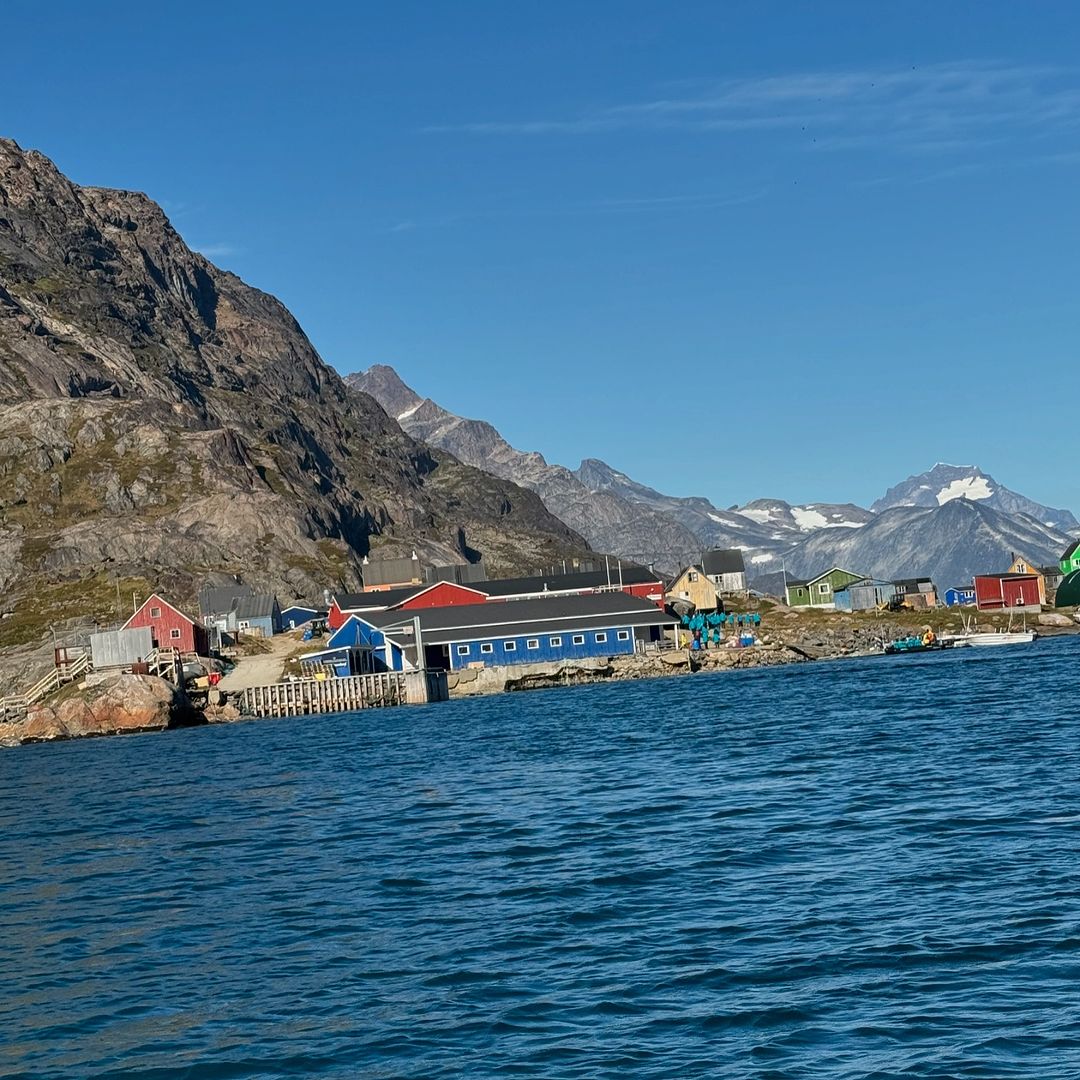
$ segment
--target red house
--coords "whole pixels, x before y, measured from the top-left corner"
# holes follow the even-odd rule
[[[1038,576],[1034,574],[999,573],[974,577],[977,609],[982,610],[1024,611],[1038,613],[1041,609]]]
[[[179,649],[181,653],[194,653],[204,656],[209,653],[209,643],[206,628],[194,621],[156,593],[148,598],[128,620],[121,629],[148,627],[152,630],[152,639],[155,647]]]

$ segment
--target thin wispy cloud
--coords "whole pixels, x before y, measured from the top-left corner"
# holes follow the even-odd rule
[[[191,248],[209,259],[233,256],[239,254],[240,249],[233,245],[228,243],[218,243],[202,244],[192,243]]]
[[[795,133],[809,145],[836,150],[873,144],[914,153],[948,153],[978,144],[1036,138],[1080,125],[1080,79],[1077,72],[1059,68],[979,61],[960,61],[899,69],[817,72],[706,82],[674,89],[664,97],[591,109],[572,116],[508,121],[477,121],[426,128],[430,132],[452,132],[491,136],[589,135],[624,131],[712,133]]]
[[[417,230],[443,228],[485,220],[560,218],[597,215],[674,213],[694,211],[701,212],[739,206],[759,201],[767,196],[769,190],[763,187],[742,193],[710,192],[657,196],[625,197],[574,202],[570,201],[557,205],[524,205],[513,207],[478,209],[427,219],[410,219],[380,230],[386,234],[410,233]]]

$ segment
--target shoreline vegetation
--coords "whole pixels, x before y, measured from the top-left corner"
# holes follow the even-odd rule
[[[751,606],[764,616],[758,644],[742,647],[722,646],[705,650],[673,649],[616,657],[468,669],[448,673],[448,685],[451,699],[617,680],[636,680],[800,664],[881,654],[884,644],[930,626],[938,633],[960,630],[963,617],[979,616],[970,609],[941,608],[880,613],[845,613],[793,609],[765,600]],[[199,709],[171,684],[151,676],[118,675],[71,685],[31,708],[25,718],[0,721],[0,747],[101,735],[164,730],[196,724],[231,722],[246,719],[225,694]],[[1044,612],[1027,620],[1043,637],[1080,634],[1080,627],[1072,613]],[[282,679],[294,668],[296,655],[310,647],[295,634],[275,639]],[[1009,616],[983,614],[979,626],[985,630],[1006,628]]]

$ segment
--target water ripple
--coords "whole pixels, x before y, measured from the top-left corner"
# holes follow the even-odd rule
[[[349,716],[275,721],[23,748],[0,755],[0,1076],[30,1079],[123,1077],[144,1080],[316,1077],[791,1078],[1080,1077],[1080,734],[1072,682],[1080,640],[1049,640],[1032,648],[858,661],[555,691]]]

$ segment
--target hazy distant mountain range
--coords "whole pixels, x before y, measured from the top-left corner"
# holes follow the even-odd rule
[[[542,454],[514,449],[489,422],[459,417],[409,388],[390,366],[378,365],[346,377],[346,383],[373,396],[412,437],[449,452],[462,461],[537,492],[549,510],[600,551],[608,551],[670,572],[700,557],[702,549],[735,546],[744,551],[751,578],[765,579],[782,568],[794,575],[810,575],[834,565],[885,577],[930,575],[943,587],[969,580],[973,573],[1005,569],[1015,551],[1037,564],[1055,563],[1080,526],[1071,511],[1045,506],[1004,487],[976,466],[938,465],[891,488],[869,510],[850,503],[790,504],[782,500],[762,498],[723,510],[704,497],[672,497],[640,483],[598,459],[586,458],[575,471],[546,461]]]

